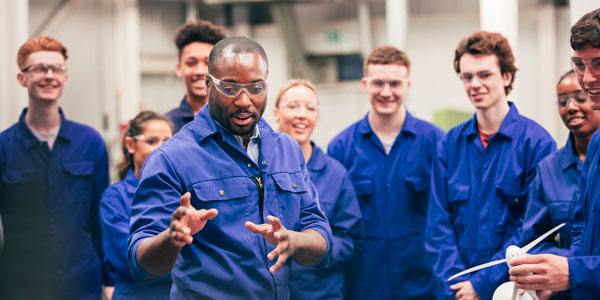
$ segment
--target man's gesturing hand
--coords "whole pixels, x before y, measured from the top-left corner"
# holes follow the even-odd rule
[[[191,195],[188,191],[180,199],[180,205],[177,210],[173,213],[169,231],[169,239],[176,247],[183,247],[184,245],[192,243],[193,239],[193,235],[197,233],[203,229],[207,221],[212,219],[217,216],[218,212],[215,208],[207,210],[205,209],[196,210],[190,203]]]
[[[278,257],[277,262],[270,268],[269,272],[274,273],[282,267],[288,259],[296,252],[297,248],[294,243],[296,231],[288,231],[281,223],[279,219],[273,216],[268,216],[268,221],[272,224],[255,224],[249,221],[245,223],[247,229],[254,233],[262,234],[266,241],[277,247],[267,255],[268,260],[272,260]]]

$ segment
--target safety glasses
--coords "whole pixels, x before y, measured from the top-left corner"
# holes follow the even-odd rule
[[[242,90],[245,90],[249,95],[253,96],[257,96],[262,94],[267,91],[268,83],[268,79],[258,81],[245,84],[237,83],[236,82],[222,81],[216,78],[211,74],[207,73],[211,80],[214,84],[215,88],[222,94],[229,97],[236,97],[240,94]]]

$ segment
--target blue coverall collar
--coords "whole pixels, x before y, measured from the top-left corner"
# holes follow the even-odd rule
[[[406,114],[403,126],[400,134],[410,134],[416,136],[418,130],[416,122],[413,116],[406,109]],[[361,135],[374,134],[374,132],[369,123],[368,118],[369,113],[367,113],[363,119],[359,122],[358,126],[358,130]]]
[[[25,118],[28,108],[24,108],[19,118],[19,125],[23,142],[24,148],[27,150],[34,146],[39,141],[34,135],[31,131],[26,123]],[[61,120],[60,128],[57,136],[57,140],[64,140],[65,142],[69,142],[76,137],[76,132],[74,132],[67,122],[63,112],[59,106],[59,112]]]
[[[312,171],[320,171],[324,169],[326,165],[326,159],[325,155],[321,149],[312,141],[310,141],[311,144],[313,148],[312,154],[307,164],[308,169]]]
[[[582,165],[581,161],[580,161],[575,149],[574,137],[572,133],[569,134],[566,145],[562,148],[557,151],[557,155],[559,156],[559,162],[562,170],[564,171],[571,167],[571,166],[576,165],[578,170],[580,170]]]
[[[512,139],[519,125],[518,119],[520,115],[514,103],[509,101],[509,111],[508,113],[502,122],[501,126],[496,135],[500,135],[505,137],[508,139]],[[479,132],[477,128],[477,122],[476,113],[474,113],[472,118],[469,122],[464,134],[468,136],[478,136]]]

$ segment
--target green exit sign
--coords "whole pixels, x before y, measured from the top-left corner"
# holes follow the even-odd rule
[[[331,30],[325,32],[325,38],[328,43],[340,43],[342,39],[342,34],[340,30]]]

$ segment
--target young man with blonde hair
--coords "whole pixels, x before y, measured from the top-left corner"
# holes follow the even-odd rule
[[[357,250],[346,278],[347,295],[349,299],[433,299],[433,283],[430,263],[424,249],[424,233],[430,182],[430,170],[437,142],[443,135],[442,129],[411,115],[403,105],[410,86],[410,61],[404,52],[392,46],[383,46],[374,50],[365,61],[362,83],[371,105],[371,109],[366,116],[337,135],[329,144],[328,154],[340,162],[346,167],[355,190],[363,217],[364,238],[358,242],[363,246]]]

